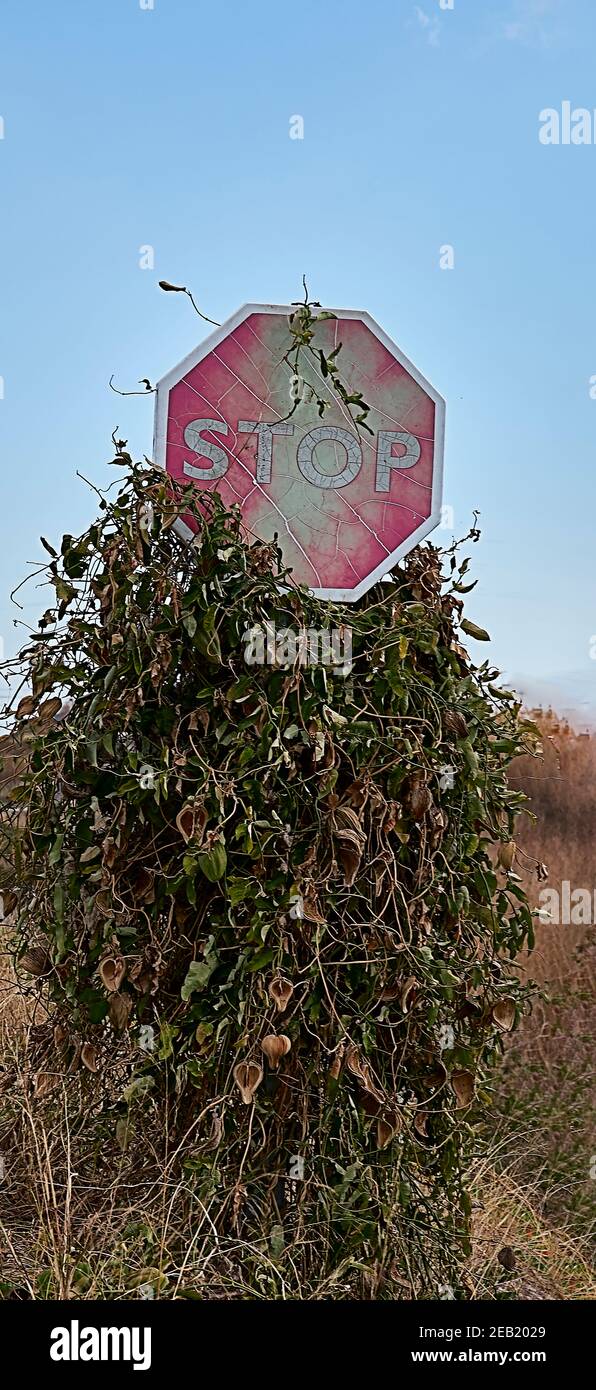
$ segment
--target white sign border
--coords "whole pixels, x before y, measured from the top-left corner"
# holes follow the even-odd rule
[[[430,514],[410,536],[355,587],[350,589],[323,588],[309,590],[315,598],[344,603],[356,602],[400,560],[425,538],[440,523],[443,489],[444,445],[445,435],[445,400],[366,311],[335,309],[328,311],[340,318],[361,321],[396,359],[435,403],[435,428],[433,462],[433,478]],[[176,384],[251,315],[257,313],[279,315],[289,318],[299,306],[246,303],[157,382],[153,445],[154,462],[165,469],[166,461],[168,405],[170,389]],[[195,533],[181,520],[177,525],[178,533],[190,541]]]

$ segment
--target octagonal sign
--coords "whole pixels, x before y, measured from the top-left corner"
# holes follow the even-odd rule
[[[318,319],[310,349],[302,348],[296,373],[295,350],[289,320],[296,307],[248,304],[239,311],[157,384],[154,458],[181,484],[194,479],[200,490],[217,489],[226,505],[239,504],[247,539],[277,540],[293,581],[307,585],[317,598],[355,601],[437,525],[440,519],[445,406],[442,398],[366,312],[342,310]],[[355,423],[356,408],[338,398],[320,362],[342,345],[334,360],[347,394],[361,395],[370,409],[364,420],[370,432]],[[328,406],[320,413],[320,400]]]

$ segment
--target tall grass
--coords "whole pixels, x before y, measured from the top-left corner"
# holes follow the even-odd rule
[[[537,923],[536,946],[524,969],[542,984],[543,995],[506,1049],[504,1065],[496,1081],[495,1107],[498,1167],[533,1195],[534,1208],[547,1224],[565,1231],[577,1241],[585,1253],[594,1253],[596,1236],[596,1071],[594,1063],[596,956],[596,930],[592,924]],[[596,738],[579,736],[550,713],[537,716],[544,734],[543,754],[540,759],[520,758],[512,767],[510,781],[530,797],[529,808],[536,820],[524,815],[519,822],[517,867],[536,906],[541,905],[540,889],[556,889],[561,897],[564,880],[574,889],[585,888],[593,899],[596,882]],[[536,871],[536,863],[544,864],[548,875],[544,881]]]

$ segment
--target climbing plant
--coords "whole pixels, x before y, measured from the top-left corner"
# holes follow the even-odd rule
[[[97,519],[80,537],[64,536],[58,550],[44,540],[52,602],[7,670],[14,694],[4,714],[12,786],[1,822],[2,888],[18,976],[48,1006],[43,1055],[36,1060],[40,1104],[52,1102],[49,1078],[76,1074],[96,1097],[121,1146],[145,1123],[181,1135],[178,1162],[198,1205],[208,1253],[200,1296],[354,1297],[463,1296],[471,1212],[465,1177],[487,1097],[484,1079],[526,1003],[514,959],[532,936],[532,917],[515,871],[514,822],[523,798],[506,783],[511,758],[533,747],[534,732],[488,662],[476,666],[462,643],[488,635],[461,616],[468,564],[460,548],[419,547],[382,583],[349,608],[316,601],[283,570],[279,547],[244,537],[238,513],[226,511],[216,494],[175,487],[160,469],[132,462],[124,441],[116,441],[117,482],[100,496]],[[311,664],[276,641],[275,634],[351,629],[352,664]],[[197,525],[192,544],[177,532],[181,516]]]

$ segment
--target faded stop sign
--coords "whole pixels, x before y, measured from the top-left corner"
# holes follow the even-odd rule
[[[182,484],[194,480],[199,490],[217,490],[227,505],[238,504],[248,539],[277,540],[295,582],[307,585],[318,598],[355,601],[440,522],[445,405],[443,399],[366,312],[336,310],[334,316],[316,322],[312,353],[302,348],[296,375],[289,319],[296,307],[248,304],[239,311],[157,384],[154,459]],[[319,348],[326,357],[342,344],[335,360],[342,383],[350,394],[360,392],[370,409],[365,421],[371,433],[356,425],[349,407],[336,397],[320,366]],[[329,402],[321,417],[316,398]]]

